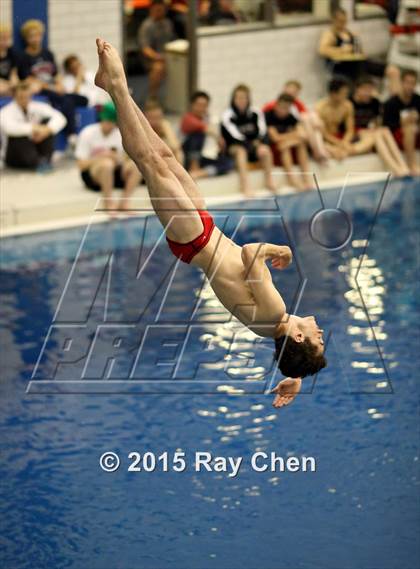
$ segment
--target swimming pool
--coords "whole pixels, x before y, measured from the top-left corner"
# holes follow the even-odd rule
[[[291,243],[295,256],[294,266],[273,276],[289,307],[298,305],[298,314],[315,314],[329,338],[327,353],[329,365],[316,379],[306,378],[303,395],[289,408],[276,413],[264,391],[271,380],[272,347],[268,339],[256,344],[249,335],[231,337],[238,329],[209,290],[198,270],[184,265],[173,271],[174,260],[163,242],[152,252],[161,230],[153,217],[6,239],[2,243],[2,370],[0,414],[1,478],[1,565],[7,569],[64,567],[79,568],[287,569],[291,568],[413,569],[419,565],[419,528],[418,353],[418,245],[419,193],[415,181],[393,181],[384,195],[376,221],[374,217],[384,189],[383,183],[347,188],[340,202],[352,225],[351,241],[341,249],[334,246],[346,240],[346,220],[340,215],[324,219],[321,230],[308,222],[321,206],[317,193],[266,200],[211,208],[218,222],[241,243],[260,240]],[[176,375],[171,358],[156,371],[155,360],[172,347],[150,342],[142,371],[133,372],[132,361],[146,324],[156,323],[156,313],[170,340],[176,327],[192,321],[195,330]],[[184,450],[188,466],[184,472],[127,472],[129,451],[171,453]],[[258,450],[285,456],[316,456],[317,472],[254,472],[248,460]],[[88,367],[74,355],[81,346],[90,345],[103,320],[125,327],[121,339],[129,348],[110,365],[106,356],[110,338],[96,344]],[[236,478],[225,473],[193,471],[194,451],[210,451],[216,456],[244,457],[244,464]],[[121,458],[121,468],[112,474],[101,471],[98,461],[104,451],[115,451]],[[339,189],[323,192],[324,208],[336,208]],[[67,360],[63,349],[70,325],[77,330]],[[149,256],[149,263],[138,280],[140,262]],[[202,362],[195,376],[188,376],[198,358]],[[145,378],[154,379],[153,389],[143,387]],[[212,360],[202,357],[210,343]],[[326,240],[327,248],[319,246],[316,235]]]

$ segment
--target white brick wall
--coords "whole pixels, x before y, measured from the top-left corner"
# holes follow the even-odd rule
[[[245,82],[252,88],[254,104],[260,105],[275,97],[286,80],[293,78],[299,79],[304,85],[302,96],[309,104],[324,94],[326,74],[324,64],[318,56],[317,51],[320,36],[326,25],[318,25],[274,29],[225,35],[202,37],[198,39],[198,86],[212,94],[212,113],[219,114],[226,107],[233,87],[238,83]],[[371,55],[385,52],[388,46],[388,23],[386,19],[371,19],[360,22],[356,21],[351,23],[351,29],[360,34],[366,52]]]
[[[0,5],[0,23],[12,27],[12,0],[1,0]]]
[[[122,13],[122,5],[121,0],[95,0],[94,2],[85,0],[49,0],[49,45],[57,58],[57,62],[61,64],[65,56],[71,53],[75,53],[79,55],[88,69],[95,70],[97,63],[95,37],[100,36],[111,42],[120,50],[122,45],[121,29]]]

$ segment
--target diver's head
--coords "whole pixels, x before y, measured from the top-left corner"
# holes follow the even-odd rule
[[[319,328],[318,324],[313,316],[301,317],[290,315],[287,323],[282,324],[279,328],[279,334],[275,339],[275,349],[274,358],[278,363],[278,367],[285,376],[289,376],[295,378],[300,377],[302,378],[308,375],[313,375],[326,366],[327,362],[324,356],[324,347],[323,330]]]

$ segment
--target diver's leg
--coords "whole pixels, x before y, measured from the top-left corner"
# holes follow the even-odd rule
[[[130,96],[122,63],[116,50],[106,42],[97,39],[99,62],[99,67],[96,77],[96,84],[109,92],[117,108],[118,125],[120,129],[125,150],[134,161],[144,177],[146,182],[153,207],[166,232],[169,239],[180,242],[188,242],[200,235],[203,229],[202,221],[194,205],[178,179],[172,171],[168,162],[150,141],[141,123],[135,110]]]

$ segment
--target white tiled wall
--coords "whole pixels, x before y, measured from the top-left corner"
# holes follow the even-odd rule
[[[82,59],[88,69],[95,70],[97,63],[95,43],[95,37],[100,36],[114,44],[120,51],[122,42],[121,31],[122,7],[121,0],[96,0],[92,1],[80,0],[49,0],[49,44],[51,49],[55,54],[58,62],[61,63],[64,57],[71,53],[77,53]]]
[[[314,101],[324,94],[326,74],[323,63],[317,54],[319,38],[326,25],[311,25],[313,26],[294,27],[215,36],[201,37],[198,41],[198,86],[212,94],[212,112],[219,115],[226,106],[233,88],[237,83],[246,82],[252,89],[254,103],[258,106],[276,97],[285,80],[293,78],[299,79],[304,85],[302,96],[309,103]],[[351,29],[360,34],[365,50],[368,54],[376,54],[386,52],[388,45],[388,21],[381,18],[351,23]]]
[[[11,27],[12,27],[12,0],[1,0],[0,5],[0,24],[7,25]]]

